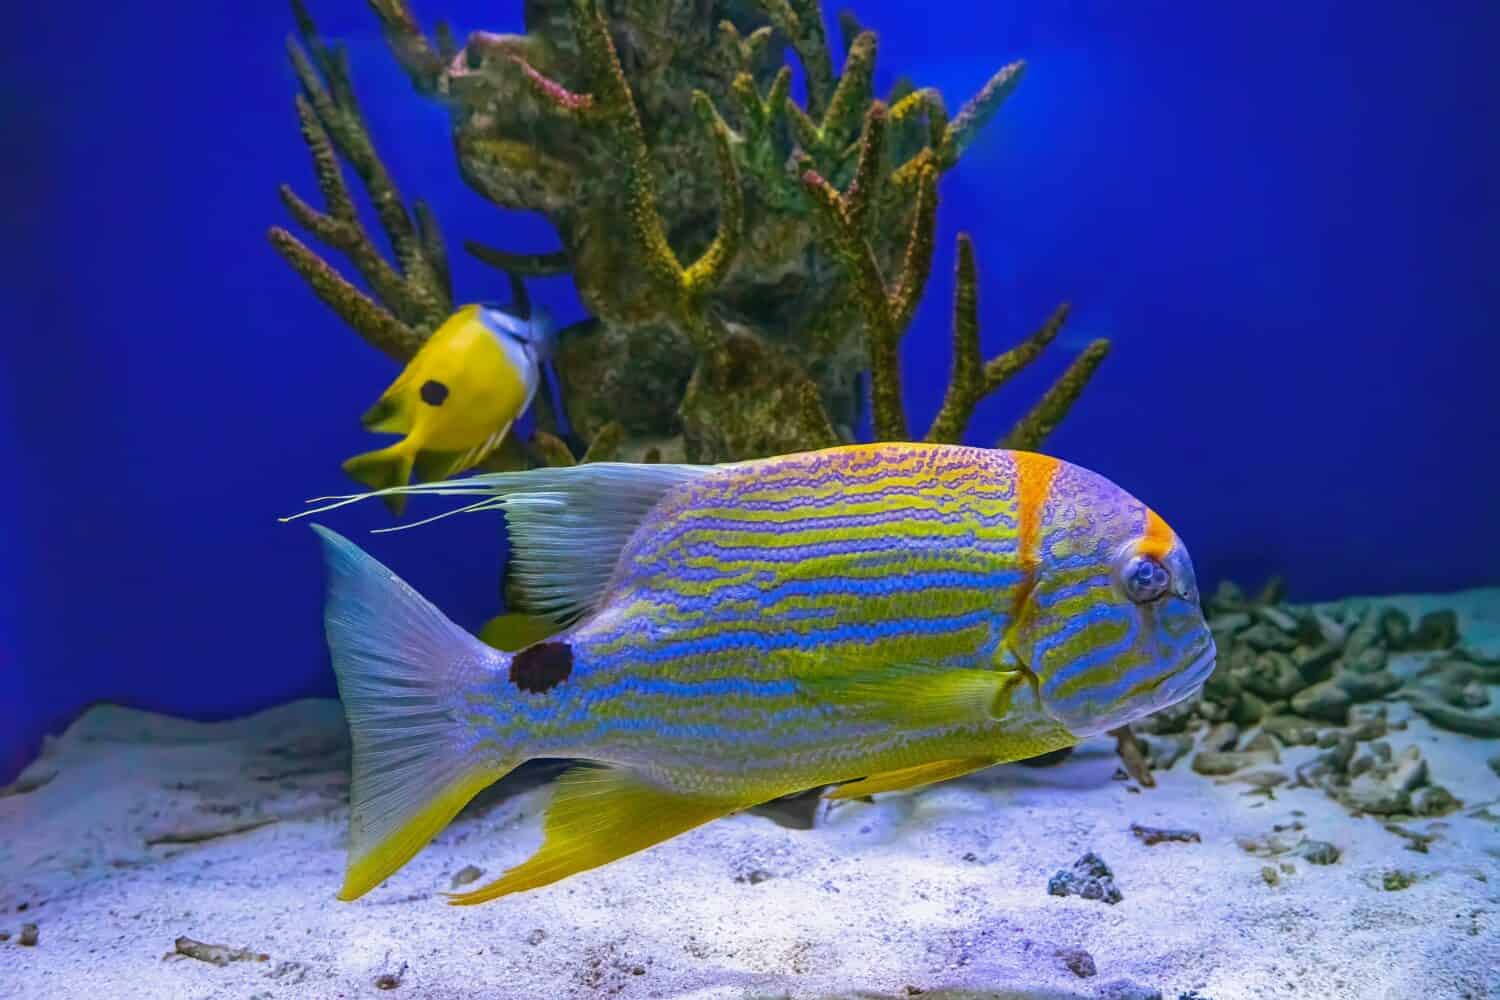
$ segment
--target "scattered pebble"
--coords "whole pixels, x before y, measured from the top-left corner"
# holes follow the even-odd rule
[[[1269,886],[1276,887],[1280,882],[1280,875],[1275,867],[1267,865],[1261,867],[1260,874],[1264,882]]]
[[[1148,846],[1163,842],[1189,842],[1196,843],[1201,842],[1201,836],[1195,831],[1184,829],[1154,828],[1132,823],[1129,831]]]
[[[0,942],[8,941],[10,937],[10,932],[6,931],[0,931]]]
[[[1430,785],[1419,789],[1411,797],[1413,811],[1419,816],[1433,816],[1444,815],[1460,807],[1461,803],[1444,786]]]
[[[1313,840],[1306,840],[1299,848],[1297,853],[1311,864],[1322,865],[1330,865],[1338,862],[1342,853],[1340,849],[1329,842]]]
[[[377,989],[384,990],[393,990],[399,987],[401,983],[399,976],[393,973],[385,973],[378,976],[374,979],[373,984]]]
[[[1055,950],[1055,955],[1063,965],[1080,978],[1090,978],[1097,974],[1096,962],[1090,953],[1080,948],[1062,947]]]
[[[1419,879],[1415,874],[1400,870],[1391,870],[1383,873],[1381,879],[1381,887],[1387,891],[1399,891],[1409,887]]]
[[[1091,851],[1075,862],[1071,869],[1058,872],[1049,880],[1047,890],[1049,894],[1060,896],[1076,895],[1086,899],[1098,900],[1111,905],[1118,903],[1124,898],[1114,881],[1113,874],[1108,865],[1096,854]]]
[[[27,947],[33,947],[38,944],[39,936],[39,929],[37,924],[33,923],[26,923],[22,925],[18,939],[18,944]]]
[[[454,874],[451,880],[450,888],[455,888],[472,883],[482,876],[484,870],[472,865],[467,865]]]
[[[525,939],[527,944],[533,946],[539,945],[546,939],[547,935],[546,931],[541,928],[536,928],[529,932]]]
[[[752,885],[759,884],[773,877],[771,873],[763,869],[757,868],[749,871],[740,873],[735,876],[735,881],[741,883],[747,883]]]
[[[248,949],[236,948],[202,942],[183,936],[175,939],[175,954],[182,955],[222,967],[236,961],[251,961],[264,962],[269,960],[269,954],[255,952]]]
[[[1500,754],[1496,754],[1488,759],[1487,763],[1491,770],[1498,776],[1500,776]]]
[[[1101,986],[1095,995],[1100,1000],[1163,1000],[1163,995],[1160,990],[1142,986],[1132,981],[1124,979],[1112,981]]]
[[[1280,762],[1278,757],[1274,752],[1202,751],[1194,757],[1191,764],[1192,769],[1197,773],[1208,776],[1219,776],[1228,775],[1247,767],[1274,764]]]

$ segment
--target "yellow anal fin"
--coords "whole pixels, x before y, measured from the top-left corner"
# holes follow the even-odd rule
[[[830,800],[854,799],[880,793],[911,789],[961,776],[993,765],[999,762],[997,757],[986,756],[942,760],[872,775],[862,779],[846,783],[827,792],[824,797]]]
[[[477,904],[512,893],[534,889],[632,854],[750,804],[690,797],[659,788],[629,769],[587,766],[567,772],[558,782],[556,793],[545,815],[543,845],[531,858],[506,872],[497,880],[471,892],[450,895],[449,902],[455,905]]]

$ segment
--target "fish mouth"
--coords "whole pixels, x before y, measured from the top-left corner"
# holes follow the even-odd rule
[[[1157,711],[1175,704],[1197,693],[1216,667],[1216,647],[1211,639],[1186,667],[1167,677],[1153,695],[1151,711]]]

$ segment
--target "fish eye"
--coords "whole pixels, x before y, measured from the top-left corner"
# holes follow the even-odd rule
[[[1134,603],[1142,604],[1157,600],[1168,591],[1171,580],[1169,572],[1163,564],[1150,556],[1136,555],[1125,564],[1122,574],[1123,587],[1127,597]]]

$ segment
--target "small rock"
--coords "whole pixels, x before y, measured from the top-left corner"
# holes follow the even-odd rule
[[[1321,758],[1330,768],[1339,773],[1346,772],[1353,758],[1357,748],[1355,739],[1348,735],[1341,735],[1332,747]]]
[[[385,973],[378,976],[374,979],[373,984],[377,989],[384,990],[393,990],[399,987],[401,983],[400,977],[394,973]]]
[[[1406,791],[1396,788],[1372,773],[1362,773],[1357,776],[1343,792],[1343,798],[1347,804],[1362,811],[1378,815],[1387,815],[1409,811],[1410,799]]]
[[[1243,727],[1257,724],[1269,714],[1266,702],[1254,693],[1247,690],[1242,690],[1230,715],[1230,720]]]
[[[1352,670],[1339,671],[1332,681],[1355,702],[1367,702],[1382,698],[1392,693],[1401,687],[1401,680],[1387,670],[1380,669],[1372,671],[1359,672]]]
[[[1139,731],[1156,735],[1178,734],[1184,731],[1195,714],[1191,698],[1153,713],[1133,726]]]
[[[1266,732],[1262,729],[1257,729],[1244,740],[1238,749],[1244,752],[1264,752],[1277,754],[1279,750],[1275,740]]]
[[[1262,867],[1259,871],[1264,882],[1269,886],[1276,887],[1280,882],[1280,875],[1275,867],[1267,865]]]
[[[1337,648],[1342,648],[1348,639],[1348,631],[1345,626],[1326,614],[1314,611],[1307,620],[1315,625],[1318,634],[1322,641]]]
[[[24,923],[21,928],[18,940],[19,945],[27,947],[33,947],[38,944],[39,936],[39,929],[37,923]]]
[[[529,945],[536,946],[542,943],[547,938],[547,932],[541,928],[536,928],[529,932],[524,941]]]
[[[1468,708],[1480,708],[1488,706],[1491,700],[1486,687],[1476,680],[1468,683],[1461,688],[1456,699],[1459,707]]]
[[[1395,768],[1387,780],[1392,787],[1409,793],[1427,782],[1428,768],[1419,748],[1413,744],[1405,750],[1395,759]]]
[[[1147,764],[1154,770],[1169,770],[1187,753],[1191,750],[1193,745],[1191,737],[1180,734],[1170,734],[1155,736],[1137,735],[1137,737],[1145,748]]]
[[[1325,841],[1307,840],[1299,848],[1297,853],[1311,864],[1322,865],[1330,865],[1335,863],[1341,858],[1341,850],[1334,845]]]
[[[1239,634],[1237,640],[1260,652],[1273,651],[1288,653],[1297,646],[1295,637],[1265,622],[1258,622]]]
[[[1231,774],[1246,767],[1279,763],[1279,757],[1275,753],[1257,752],[1234,752],[1204,751],[1194,756],[1191,766],[1196,773],[1208,776],[1221,776]]]
[[[1241,610],[1245,607],[1246,601],[1244,593],[1234,582],[1222,579],[1208,602],[1216,612],[1229,612]]]
[[[1232,635],[1248,627],[1253,623],[1250,614],[1243,612],[1229,612],[1212,616],[1208,623],[1211,631],[1228,635]]]
[[[1345,722],[1352,699],[1343,689],[1331,681],[1321,681],[1303,690],[1292,697],[1291,704],[1293,711],[1302,716],[1341,724]]]
[[[1388,663],[1388,655],[1385,649],[1379,646],[1371,646],[1364,649],[1356,655],[1351,655],[1347,647],[1344,656],[1345,669],[1355,673],[1377,673],[1385,670]]]
[[[1263,606],[1255,609],[1255,615],[1262,621],[1286,633],[1294,633],[1298,631],[1298,621],[1294,616],[1282,609],[1274,606]]]
[[[1377,617],[1377,628],[1381,640],[1388,649],[1400,650],[1406,647],[1411,637],[1411,627],[1409,617],[1399,609],[1388,607],[1381,610]]]
[[[1449,610],[1442,610],[1423,615],[1409,640],[1409,648],[1424,650],[1439,650],[1452,648],[1458,644],[1459,638],[1458,619],[1455,611]]]
[[[1079,948],[1062,947],[1055,950],[1055,955],[1063,965],[1080,978],[1087,978],[1095,976],[1097,972],[1096,964],[1091,954],[1084,950]]]
[[[1163,842],[1188,842],[1197,843],[1201,842],[1201,836],[1193,830],[1148,827],[1140,824],[1132,823],[1129,831],[1148,846]]]
[[[450,888],[454,888],[474,882],[483,874],[482,870],[472,865],[468,865],[461,869],[452,876]]]
[[[1416,790],[1411,797],[1412,809],[1420,816],[1434,816],[1443,815],[1458,808],[1462,804],[1445,787],[1437,785],[1430,785]]]
[[[1500,778],[1500,754],[1496,754],[1488,759],[1487,763],[1491,770]]]
[[[0,931],[0,942],[8,941],[10,937],[10,932],[6,931]]]
[[[1077,895],[1086,899],[1098,900],[1113,905],[1123,900],[1123,895],[1115,884],[1112,872],[1107,865],[1097,854],[1090,852],[1075,862],[1071,869],[1057,872],[1049,881],[1047,889],[1049,894],[1060,896]]]
[[[1381,880],[1382,888],[1386,891],[1399,891],[1409,887],[1418,880],[1417,876],[1409,872],[1398,870],[1391,870],[1383,873]]]
[[[1163,1000],[1163,994],[1158,990],[1143,986],[1126,979],[1118,979],[1100,986],[1095,996],[1099,1000]]]
[[[1325,679],[1330,672],[1332,665],[1338,660],[1339,652],[1337,647],[1322,644],[1315,646],[1299,645],[1292,653],[1292,661],[1306,681],[1316,681]]]
[[[1221,722],[1213,726],[1204,737],[1203,748],[1210,751],[1224,751],[1233,750],[1239,734],[1238,727],[1232,722]]]
[[[1243,683],[1245,688],[1269,700],[1288,698],[1305,687],[1308,683],[1287,654],[1279,651],[1267,651],[1257,657],[1252,667],[1246,672]]]
[[[1315,746],[1318,736],[1317,727],[1306,720],[1294,715],[1276,715],[1267,718],[1262,724],[1263,729],[1275,737],[1285,745],[1292,746]]]
[[[771,873],[763,869],[756,868],[747,872],[741,873],[735,876],[735,881],[755,885],[770,879],[772,877]]]

